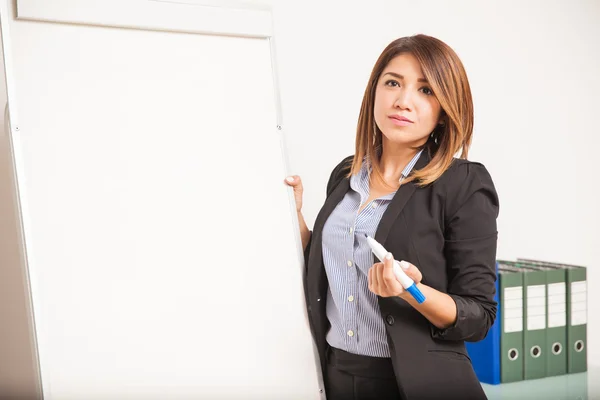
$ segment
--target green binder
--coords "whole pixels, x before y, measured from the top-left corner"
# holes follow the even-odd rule
[[[547,355],[545,350],[547,346],[546,313],[546,272],[538,269],[530,268],[518,263],[513,262],[499,261],[507,268],[513,268],[523,271],[524,305],[524,328],[523,337],[524,379],[526,380],[546,377],[547,371]]]
[[[566,274],[564,269],[549,266],[539,263],[523,261],[518,261],[527,267],[546,272],[546,291],[547,295],[546,304],[546,347],[542,350],[546,351],[547,370],[546,372],[547,376],[552,376],[563,375],[567,373],[567,355],[568,351],[567,336]]]
[[[531,263],[531,262],[555,268],[560,268],[566,270],[566,280],[567,284],[566,288],[567,302],[567,373],[577,373],[587,371],[587,272],[586,267],[574,265],[527,259],[520,259],[518,260]]]
[[[523,272],[513,268],[505,269],[500,262],[498,266],[499,286],[499,297],[501,322],[500,326],[501,330],[500,341],[500,382],[505,383],[518,381],[522,381],[524,377],[523,346]]]

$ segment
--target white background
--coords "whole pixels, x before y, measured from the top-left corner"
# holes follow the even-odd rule
[[[598,167],[600,87],[600,2],[589,0],[479,2],[475,1],[392,1],[372,0],[353,3],[339,0],[317,1],[272,0],[260,2],[273,5],[282,106],[288,156],[293,173],[301,174],[305,187],[304,214],[310,227],[324,199],[326,181],[332,168],[344,157],[353,152],[356,122],[364,88],[374,62],[385,46],[395,38],[416,33],[426,33],[442,39],[455,49],[463,61],[470,79],[475,103],[475,131],[471,159],[483,162],[491,172],[500,196],[498,258],[530,257],[588,265],[588,302],[594,305],[599,299],[600,276],[598,262],[600,258],[598,195]],[[588,313],[588,352],[590,365],[600,365],[599,315]],[[249,178],[241,170],[237,179]]]

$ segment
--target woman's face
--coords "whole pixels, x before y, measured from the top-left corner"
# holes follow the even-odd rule
[[[416,58],[411,54],[401,54],[392,59],[384,69],[377,83],[375,95],[374,110],[374,116],[376,124],[383,134],[382,142],[388,141],[398,145],[407,146],[419,146],[424,144],[433,130],[439,122],[441,107],[424,77],[420,66]]]

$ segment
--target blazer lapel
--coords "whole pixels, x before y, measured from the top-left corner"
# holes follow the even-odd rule
[[[343,178],[334,190],[326,200],[315,221],[312,235],[310,253],[308,264],[308,271],[309,279],[317,277],[314,274],[322,270],[322,233],[325,223],[335,208],[344,197],[350,187],[350,178]],[[401,186],[394,196],[390,204],[383,215],[376,232],[375,238],[379,243],[384,244],[392,226],[416,189],[416,183],[412,182]],[[430,157],[427,151],[424,151],[414,167],[415,170],[425,167],[430,161]]]
[[[315,221],[311,243],[310,255],[308,268],[309,274],[311,270],[320,270],[322,261],[322,233],[325,223],[335,208],[344,197],[350,187],[349,182],[349,178],[343,178],[327,199],[324,204]]]
[[[413,181],[405,185],[400,186],[382,217],[375,234],[375,240],[383,245],[387,238],[392,226],[397,219],[416,189],[416,182]],[[423,168],[429,163],[430,157],[426,149],[421,155],[417,161],[413,169],[416,170]]]

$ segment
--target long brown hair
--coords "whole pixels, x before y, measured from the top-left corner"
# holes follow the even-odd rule
[[[412,54],[420,64],[422,71],[441,107],[444,125],[437,125],[423,148],[430,153],[431,161],[420,170],[416,170],[401,183],[407,183],[414,180],[421,186],[425,186],[435,181],[449,168],[455,155],[460,151],[460,158],[467,158],[473,132],[473,107],[470,87],[464,67],[454,50],[440,40],[430,36],[420,34],[394,40],[382,52],[374,66],[364,93],[357,128],[355,154],[348,177],[359,172],[364,157],[373,160],[379,160],[377,149],[382,146],[382,133],[375,123],[374,110],[376,87],[382,72],[391,60],[401,54]],[[385,183],[378,162],[372,162],[371,166],[376,178]]]

